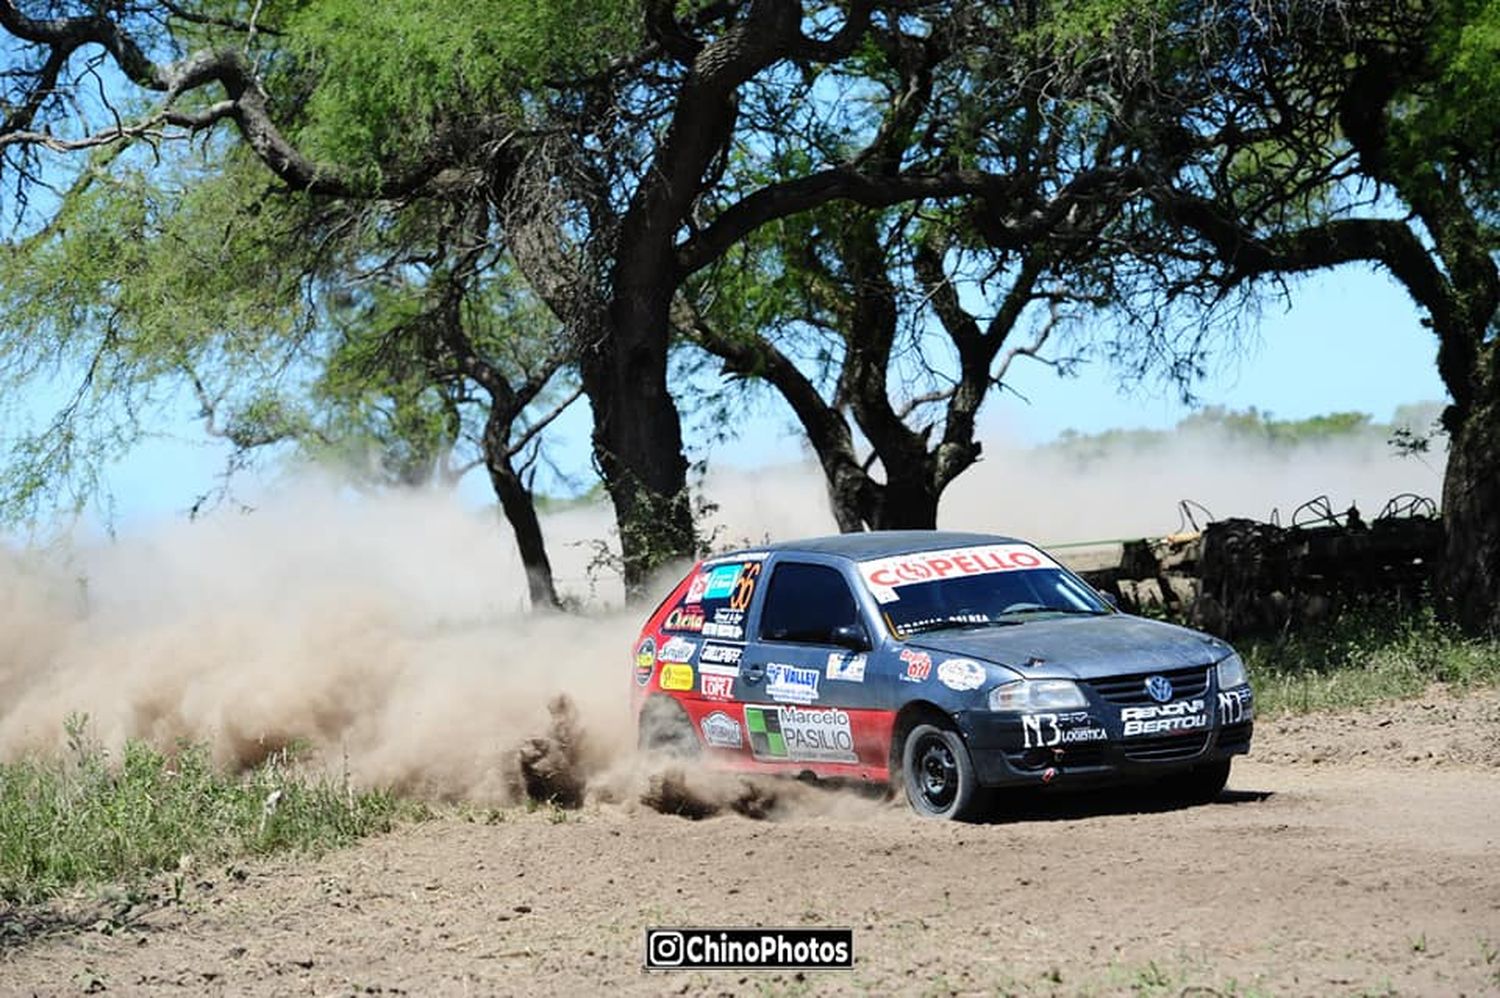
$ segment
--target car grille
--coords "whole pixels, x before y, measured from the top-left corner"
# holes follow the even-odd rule
[[[1182,760],[1194,757],[1202,753],[1207,744],[1208,734],[1188,736],[1172,736],[1132,740],[1124,743],[1123,751],[1126,758],[1138,762],[1165,762]]]
[[[1135,706],[1156,703],[1145,691],[1145,681],[1149,676],[1160,675],[1168,679],[1173,687],[1172,700],[1202,696],[1207,691],[1209,667],[1197,666],[1189,668],[1168,671],[1150,672],[1124,677],[1112,677],[1087,681],[1089,685],[1106,701],[1121,706]]]

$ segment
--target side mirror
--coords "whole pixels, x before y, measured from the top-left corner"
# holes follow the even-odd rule
[[[870,651],[871,644],[865,628],[861,623],[852,623],[838,626],[832,629],[829,636],[830,643],[857,652]]]
[[[1118,610],[1119,606],[1118,598],[1114,593],[1100,589],[1096,589],[1097,594],[1113,609]]]

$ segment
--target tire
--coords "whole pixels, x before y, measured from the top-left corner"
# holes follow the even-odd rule
[[[906,733],[900,751],[902,781],[909,804],[920,816],[941,820],[971,820],[979,810],[983,799],[969,752],[960,734],[950,727],[931,723],[918,723]]]
[[[1165,778],[1160,786],[1169,800],[1187,804],[1205,804],[1216,800],[1226,786],[1231,770],[1231,760],[1226,759],[1215,762],[1203,763],[1181,773]]]
[[[686,712],[679,703],[669,697],[657,695],[647,700],[640,713],[638,723],[638,745],[642,750],[658,752],[680,758],[696,756],[700,748],[697,735]]]

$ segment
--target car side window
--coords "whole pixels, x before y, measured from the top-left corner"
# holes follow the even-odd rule
[[[809,643],[830,643],[833,630],[838,627],[857,624],[859,620],[857,606],[846,580],[836,569],[821,565],[783,562],[776,565],[772,573],[760,624],[760,636],[762,640]]]

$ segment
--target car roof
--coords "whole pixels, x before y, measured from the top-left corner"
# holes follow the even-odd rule
[[[714,556],[712,560],[719,561],[750,552],[775,552],[784,554],[807,553],[832,556],[861,561],[924,551],[1003,543],[1025,543],[1008,536],[968,532],[924,530],[890,530],[830,535],[775,543]]]

